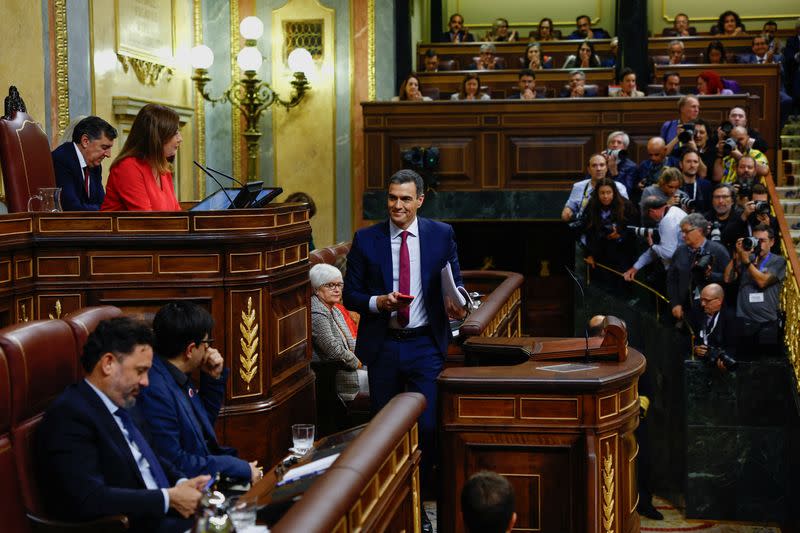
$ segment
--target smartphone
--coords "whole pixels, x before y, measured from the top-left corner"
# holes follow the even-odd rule
[[[411,303],[412,300],[413,302],[414,296],[402,294],[397,294],[397,296],[396,296],[398,300],[399,301],[403,303]]]

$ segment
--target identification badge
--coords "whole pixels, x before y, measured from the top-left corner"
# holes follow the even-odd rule
[[[749,302],[752,303],[763,303],[764,301],[764,294],[759,292],[755,293],[753,293],[749,294]]]

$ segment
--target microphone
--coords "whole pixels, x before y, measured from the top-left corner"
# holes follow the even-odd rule
[[[586,306],[585,294],[583,289],[574,272],[565,265],[563,266],[579,289],[582,298],[583,310],[584,335],[585,337],[585,354],[584,358],[587,363],[589,362],[589,345],[588,338],[589,340],[588,325],[588,314]]]
[[[230,203],[230,207],[229,208],[233,207],[233,201],[225,188],[222,184],[214,175],[210,173],[208,169],[196,161],[192,162],[199,168],[208,176],[218,185],[219,185],[221,189]]]
[[[245,184],[234,178],[220,171],[214,169],[210,167],[205,167],[209,170],[226,178],[230,179],[240,185],[240,186],[245,187]]]

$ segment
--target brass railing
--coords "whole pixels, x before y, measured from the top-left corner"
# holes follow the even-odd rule
[[[772,203],[773,211],[779,225],[781,236],[781,248],[787,264],[787,271],[781,295],[781,305],[786,317],[784,340],[787,350],[789,360],[794,370],[795,382],[800,392],[800,263],[780,199],[778,196],[772,176],[768,174],[766,181]]]
[[[660,319],[660,303],[663,302],[668,304],[670,300],[654,288],[638,280],[634,279],[630,282],[641,287],[655,296],[655,314],[657,319]],[[624,277],[624,273],[606,265],[595,261],[596,268],[600,268],[612,273],[622,278]],[[591,268],[589,263],[584,260],[586,263],[586,275],[587,285],[591,285]]]

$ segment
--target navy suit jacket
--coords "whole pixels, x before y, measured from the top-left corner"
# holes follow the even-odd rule
[[[102,170],[100,166],[89,169],[91,198],[86,196],[84,177],[73,142],[69,141],[62,144],[52,152],[52,156],[57,186],[62,188],[61,197],[61,203],[64,211],[98,211],[103,202],[105,194],[102,183]]]
[[[124,514],[129,517],[133,531],[154,531],[162,528],[169,517],[164,513],[164,497],[160,489],[147,489],[123,433],[98,395],[83,379],[66,389],[47,411],[37,430],[36,439],[39,483],[49,515],[66,520],[88,520],[110,515]],[[167,461],[159,460],[171,484],[184,476]],[[137,424],[147,439],[147,428]]]
[[[137,406],[146,417],[153,435],[154,450],[171,462],[189,477],[205,474],[214,475],[219,472],[227,476],[251,481],[251,470],[247,461],[237,458],[235,450],[218,445],[213,426],[219,412],[224,394],[227,371],[217,380],[202,372],[200,392],[190,399],[167,369],[168,362],[156,355],[149,373],[149,386],[141,391]]]
[[[373,313],[369,308],[370,296],[387,294],[393,291],[392,264],[389,220],[356,232],[347,259],[347,268],[344,283],[344,304],[349,309],[359,312],[361,316],[355,351],[357,357],[368,366],[379,357],[388,330],[391,313],[387,312]],[[463,285],[461,277],[453,228],[447,224],[417,216],[419,222],[420,264],[422,291],[429,322],[433,332],[434,340],[444,358],[451,335],[450,326],[441,291],[441,270],[449,262],[452,268],[456,285]]]

